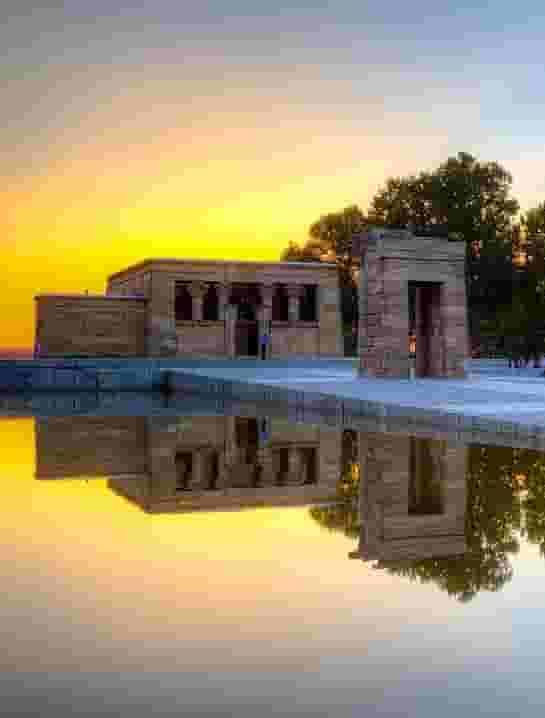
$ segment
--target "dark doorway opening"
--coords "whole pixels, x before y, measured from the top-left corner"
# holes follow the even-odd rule
[[[192,320],[192,309],[193,301],[187,284],[180,282],[176,282],[175,287],[175,321],[187,321]]]
[[[237,356],[244,356],[257,357],[259,344],[258,327],[258,322],[249,320],[239,320],[236,322],[235,335],[235,351]]]
[[[190,490],[193,470],[193,456],[191,452],[177,452],[175,456],[176,484],[176,492],[186,491]]]
[[[205,475],[206,479],[205,488],[208,490],[217,490],[219,477],[219,452],[216,450],[212,450],[206,454],[205,469]]]
[[[441,283],[423,282],[409,282],[409,324],[408,337],[409,353],[413,358],[416,377],[436,376],[441,373],[442,365],[442,339],[440,321]]]
[[[284,285],[276,285],[275,288],[272,299],[272,321],[289,321],[289,299]]]
[[[237,448],[237,462],[236,471],[232,474],[231,481],[232,488],[255,488],[260,485],[261,467],[258,462],[259,435],[257,418],[236,417],[235,421],[235,440]]]
[[[444,510],[443,503],[443,492],[441,470],[441,458],[443,442],[412,437],[410,441],[410,468],[408,506],[408,514],[419,515],[442,514]]]
[[[216,285],[210,284],[203,298],[203,320],[212,321],[217,321],[219,318],[219,300]]]
[[[235,335],[235,352],[236,356],[241,356],[258,357],[259,351],[259,327],[257,319],[258,309],[261,303],[261,299],[258,286],[254,284],[238,284],[233,286],[230,298],[230,303],[237,306],[236,314]]]
[[[301,459],[302,475],[302,483],[306,485],[309,484],[317,484],[317,452],[316,447],[301,447],[299,450]]]
[[[290,449],[287,447],[280,447],[273,450],[273,463],[275,475],[275,482],[277,486],[284,486],[288,483],[287,478],[289,474],[289,453]]]

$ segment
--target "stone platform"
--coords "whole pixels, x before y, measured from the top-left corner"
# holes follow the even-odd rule
[[[201,367],[189,371],[173,370],[168,372],[167,384],[174,391],[221,396],[255,402],[284,403],[302,411],[316,411],[337,415],[344,423],[353,424],[365,418],[380,422],[401,423],[409,430],[425,427],[428,433],[434,429],[464,432],[478,432],[484,442],[486,435],[496,433],[508,435],[515,441],[522,437],[531,443],[534,437],[536,449],[545,447],[545,380],[542,369],[509,369],[504,362],[469,362],[467,379],[426,379],[404,380],[358,377],[352,364],[285,368],[263,367],[239,369],[235,366],[221,368]]]

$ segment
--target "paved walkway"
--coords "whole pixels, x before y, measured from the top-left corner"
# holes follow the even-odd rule
[[[300,390],[316,391],[343,399],[358,399],[380,402],[386,406],[433,410],[471,417],[483,417],[545,429],[545,379],[542,369],[529,369],[511,370],[499,364],[474,363],[466,380],[427,379],[401,380],[358,377],[352,366],[307,367],[279,368],[265,366],[239,369],[234,366],[218,368],[201,367],[192,371],[205,376],[246,381],[251,383],[273,385]]]

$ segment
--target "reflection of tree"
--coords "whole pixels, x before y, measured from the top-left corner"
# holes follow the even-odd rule
[[[481,591],[498,591],[512,578],[513,572],[509,556],[518,552],[519,546],[516,535],[520,528],[521,516],[516,484],[513,479],[517,471],[517,454],[511,448],[474,446],[469,448],[466,478],[467,493],[465,529],[466,551],[462,556],[402,562],[385,562],[383,566],[391,573],[426,582],[433,582],[449,594],[464,602],[469,601]]]
[[[310,514],[314,520],[322,526],[332,531],[340,531],[350,537],[359,537],[360,524],[358,504],[359,500],[359,465],[355,462],[344,467],[344,471],[337,485],[338,502],[311,507]]]
[[[337,487],[338,502],[334,503],[316,506],[310,509],[310,514],[317,523],[331,531],[340,531],[350,537],[359,537],[360,527],[359,512],[358,508],[360,476],[358,458],[358,452],[357,433],[351,430],[344,430],[342,439],[341,475]]]
[[[521,467],[519,477],[526,489],[525,496],[523,500],[523,509],[525,520],[525,531],[528,541],[539,545],[541,554],[545,558],[545,456],[539,454],[529,457],[526,467]]]
[[[340,531],[350,538],[358,538],[360,531],[360,526],[357,506],[356,502],[345,501],[341,503],[323,505],[311,507],[310,514],[317,523],[331,531]]]
[[[526,534],[529,541],[540,545],[541,551],[545,557],[545,455],[534,451],[499,447],[472,446],[468,450],[465,532],[466,552],[460,556],[401,561],[382,561],[378,566],[390,573],[426,583],[431,582],[461,601],[469,601],[481,591],[498,591],[511,580],[513,573],[510,558],[519,551],[518,535],[522,532],[522,515],[525,514]],[[358,479],[350,483],[344,475],[339,487],[342,498],[337,505],[312,509],[311,514],[314,519],[331,530],[339,530],[351,536],[358,535],[358,517],[355,497],[358,492]]]

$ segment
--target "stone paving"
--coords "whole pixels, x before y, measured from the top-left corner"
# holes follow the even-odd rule
[[[281,387],[298,391],[318,392],[341,400],[361,400],[383,403],[386,407],[434,411],[466,417],[476,417],[489,418],[499,422],[510,422],[545,431],[545,379],[542,369],[511,369],[500,363],[474,363],[469,365],[469,376],[465,379],[427,379],[405,380],[358,377],[352,365],[331,365],[326,368],[308,366],[288,368],[248,367],[194,368],[192,372],[208,377]]]

